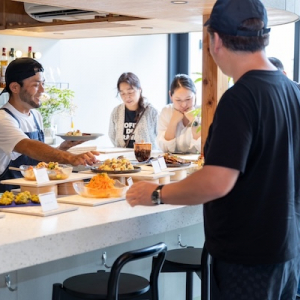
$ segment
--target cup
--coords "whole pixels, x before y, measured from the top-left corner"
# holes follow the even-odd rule
[[[147,160],[151,157],[151,153],[152,145],[151,143],[134,143],[134,153],[136,158],[139,162],[143,162]]]

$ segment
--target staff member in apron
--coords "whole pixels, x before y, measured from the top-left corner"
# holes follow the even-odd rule
[[[66,151],[71,147],[79,144],[75,142],[65,141],[56,149],[44,143],[43,125],[41,113],[35,109],[41,107],[41,102],[40,98],[44,90],[44,84],[45,80],[43,74],[44,69],[40,63],[31,58],[20,58],[13,61],[8,65],[5,76],[6,83],[6,87],[2,92],[9,92],[9,100],[0,110],[0,180],[16,178],[22,177],[21,172],[9,170],[9,166],[18,167],[23,164],[28,165],[35,165],[40,161],[48,162],[52,161],[74,165],[91,165],[97,161],[95,155],[99,155],[99,152],[95,151],[88,152],[77,155],[72,154]],[[9,190],[13,187],[0,184],[0,193]]]

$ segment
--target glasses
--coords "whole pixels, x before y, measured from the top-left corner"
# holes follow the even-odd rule
[[[129,89],[127,93],[121,92],[120,95],[121,98],[126,98],[127,96],[131,97],[134,96],[137,91],[136,89]]]

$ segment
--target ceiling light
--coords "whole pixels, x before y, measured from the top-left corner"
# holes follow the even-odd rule
[[[153,27],[141,27],[141,29],[153,29]]]
[[[171,1],[172,4],[186,4],[189,2],[187,1]]]

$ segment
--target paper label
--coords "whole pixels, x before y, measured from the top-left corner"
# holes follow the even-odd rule
[[[36,179],[36,181],[39,183],[43,183],[51,181],[49,179],[49,178],[46,168],[37,169],[35,168],[33,169]]]
[[[129,177],[128,176],[127,181],[129,187],[133,185],[133,181],[131,177]]]
[[[56,197],[54,192],[51,192],[47,193],[39,194],[39,198],[42,208],[42,209],[44,212],[57,209],[58,207],[58,205]]]
[[[157,159],[153,160],[151,160],[151,165],[152,163],[153,170],[155,174],[158,173],[162,172],[161,171],[161,168],[159,163]]]
[[[158,160],[161,170],[167,169],[167,165],[166,165],[164,157],[158,157]]]

